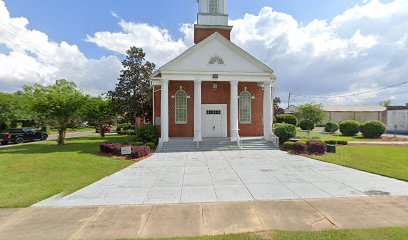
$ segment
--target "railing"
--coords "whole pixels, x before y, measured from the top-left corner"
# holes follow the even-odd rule
[[[163,146],[163,141],[160,137],[159,140],[158,145],[158,149],[161,149]]]
[[[272,131],[271,133],[271,138],[272,144],[278,148],[279,148],[279,137],[277,137]]]
[[[239,149],[242,149],[242,144],[241,139],[238,135],[237,140],[237,145]]]
[[[194,140],[196,143],[197,150],[198,149],[200,148],[200,143],[202,140],[203,139],[199,140]],[[201,131],[200,129],[200,131],[196,130],[194,132],[194,136],[198,136]]]

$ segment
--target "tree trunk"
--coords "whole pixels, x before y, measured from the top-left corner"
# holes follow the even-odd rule
[[[66,129],[58,129],[58,145],[65,145],[65,141]]]

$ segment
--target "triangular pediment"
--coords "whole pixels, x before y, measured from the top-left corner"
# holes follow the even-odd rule
[[[156,73],[163,71],[186,72],[220,72],[243,73],[273,73],[273,70],[252,56],[248,53],[231,42],[218,33],[214,33],[214,34],[186,51],[182,54],[160,68]]]

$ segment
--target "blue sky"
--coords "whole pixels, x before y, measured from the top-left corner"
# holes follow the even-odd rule
[[[233,29],[231,38],[233,42],[272,68],[279,79],[275,94],[285,100],[289,92],[309,96],[331,96],[362,92],[397,84],[408,80],[408,1],[401,0],[228,0],[228,11]],[[123,0],[0,0],[0,91],[17,91],[23,86],[35,83],[50,84],[61,78],[76,82],[85,91],[94,94],[105,92],[114,88],[121,69],[121,62],[127,49],[131,46],[143,47],[148,59],[160,66],[192,46],[192,25],[195,21],[197,12],[197,0],[159,0],[155,1]],[[298,103],[309,102],[332,104],[375,104],[388,99],[394,104],[405,104],[408,100],[408,84],[399,87],[350,98],[335,97],[331,98],[305,98],[298,96],[293,99]]]
[[[110,53],[105,50],[85,41],[87,35],[99,31],[119,31],[118,21],[112,16],[111,12],[115,13],[121,18],[127,21],[147,23],[168,29],[173,37],[177,38],[182,36],[178,30],[182,23],[192,23],[196,20],[197,4],[196,0],[162,0],[152,1],[130,0],[71,0],[67,1],[43,0],[28,1],[24,0],[4,0],[12,16],[24,16],[30,20],[30,27],[47,33],[52,41],[66,41],[71,44],[76,44],[89,57],[96,58]],[[290,14],[300,22],[305,24],[315,19],[325,19],[330,20],[338,14],[351,7],[364,2],[364,0],[306,0],[228,0],[228,11],[231,19],[241,18],[247,13],[257,14],[265,6],[269,6],[278,11]]]

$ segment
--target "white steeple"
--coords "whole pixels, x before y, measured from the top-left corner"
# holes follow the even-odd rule
[[[197,17],[197,21],[198,25],[222,26],[228,26],[228,17],[226,9],[226,0],[196,0],[198,1],[199,9]]]

